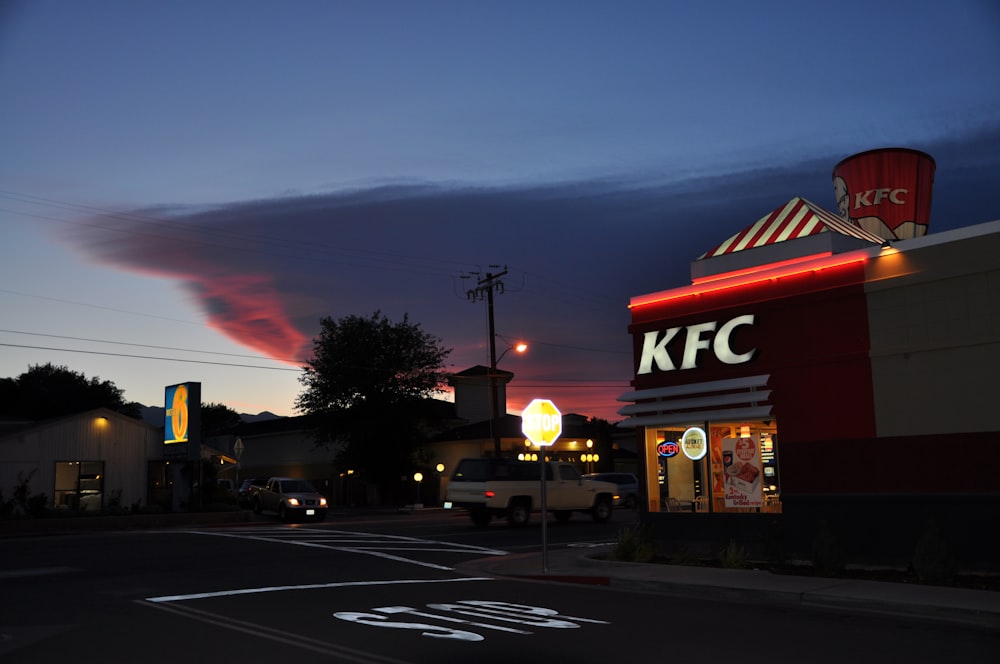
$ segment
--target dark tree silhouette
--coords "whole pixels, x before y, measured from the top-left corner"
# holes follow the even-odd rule
[[[101,381],[98,377],[89,378],[64,366],[49,364],[30,366],[28,371],[15,378],[0,379],[0,415],[12,418],[21,418],[35,421],[68,415],[103,407],[137,419],[141,417],[141,404],[124,401],[124,392],[111,381]]]
[[[297,397],[296,406],[301,413],[316,416],[320,424],[319,439],[337,448],[337,465],[353,469],[388,492],[412,469],[416,450],[422,441],[420,422],[424,410],[420,405],[447,381],[442,363],[451,351],[440,346],[441,340],[425,332],[405,316],[401,323],[392,323],[378,311],[370,317],[350,316],[337,320],[322,318],[320,335],[314,340],[314,357],[308,363],[300,380],[306,389]]]
[[[204,436],[209,437],[224,434],[231,431],[243,422],[239,413],[221,403],[202,403],[201,408],[201,428]]]

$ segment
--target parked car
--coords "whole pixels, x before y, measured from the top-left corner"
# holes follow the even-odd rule
[[[593,480],[612,483],[618,487],[618,497],[613,505],[616,507],[623,507],[627,509],[634,509],[638,501],[638,481],[636,476],[631,473],[615,472],[602,472],[598,473],[591,473],[583,475],[584,480]]]
[[[474,525],[485,528],[494,516],[505,516],[511,526],[522,526],[528,523],[531,513],[539,511],[541,506],[542,470],[539,463],[497,458],[466,458],[459,462],[448,485],[445,509],[466,509]],[[616,497],[614,484],[595,481],[584,482],[575,464],[567,462],[549,461],[544,465],[547,505],[558,522],[568,521],[574,512],[588,513],[597,523],[610,519]]]
[[[237,504],[242,507],[251,507],[253,504],[253,494],[258,490],[266,485],[268,479],[262,478],[253,478],[244,480],[241,484],[237,493]]]
[[[303,479],[287,477],[271,477],[264,486],[255,491],[252,499],[254,512],[259,514],[263,511],[275,511],[284,522],[299,518],[305,518],[321,521],[325,518],[328,506],[327,499],[316,491],[310,483]]]

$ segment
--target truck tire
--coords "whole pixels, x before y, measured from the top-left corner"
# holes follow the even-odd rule
[[[530,505],[528,501],[524,499],[519,499],[511,502],[507,512],[507,519],[510,526],[518,527],[522,527],[528,524],[530,517]]]
[[[284,503],[282,503],[279,508],[279,519],[283,522],[287,522],[289,519],[288,511]]]
[[[489,525],[492,519],[492,517],[488,510],[484,508],[477,508],[475,509],[471,509],[469,513],[471,519],[474,525],[481,528]]]
[[[261,514],[262,508],[261,510],[261,505],[259,499],[255,499],[252,504],[252,510],[254,514]]]
[[[610,500],[605,497],[599,497],[590,511],[594,522],[605,522],[611,517],[612,511],[612,505]]]

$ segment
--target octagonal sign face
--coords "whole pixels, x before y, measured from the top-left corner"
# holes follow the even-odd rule
[[[561,413],[552,401],[545,399],[533,399],[522,412],[522,431],[527,439],[537,446],[550,446],[558,439],[562,431],[562,418]]]

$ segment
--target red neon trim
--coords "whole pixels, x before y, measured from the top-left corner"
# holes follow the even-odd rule
[[[698,285],[723,279],[733,278],[745,275],[756,274],[761,271],[762,266],[755,266],[749,268],[711,275],[692,279],[692,285]],[[829,251],[805,256],[793,258],[768,264],[765,269],[773,269],[828,257],[833,256],[832,252]]]
[[[759,267],[753,273],[740,273],[732,277],[727,277],[711,281],[715,285],[707,288],[701,287],[704,282],[685,287],[632,298],[628,308],[632,309],[638,307],[689,297],[695,297],[729,289],[832,268],[858,263],[865,263],[868,259],[868,255],[856,256],[844,259],[844,255],[838,255],[835,260],[819,260],[806,263],[796,262],[792,265],[786,265],[782,268],[767,267],[763,269]]]

